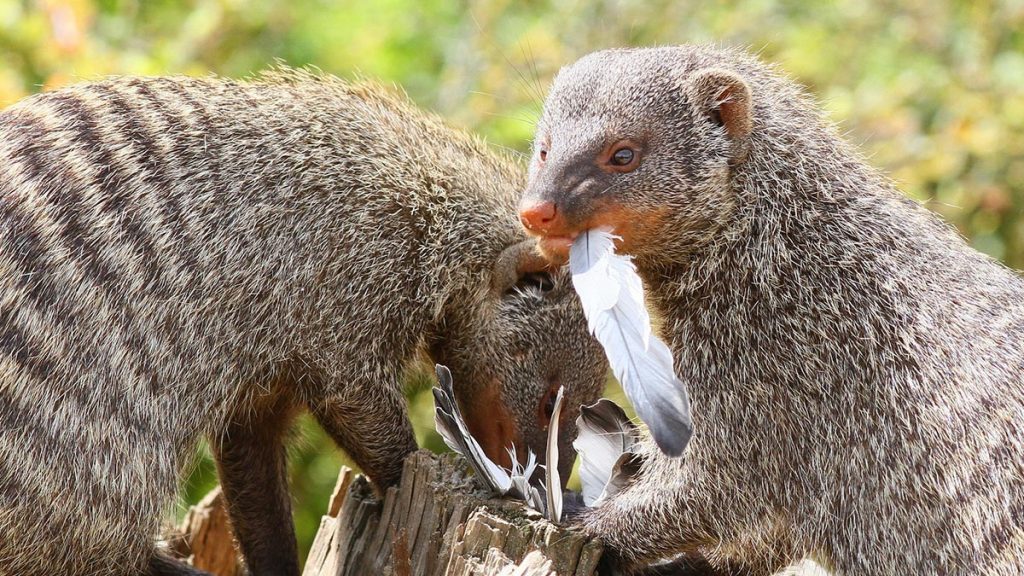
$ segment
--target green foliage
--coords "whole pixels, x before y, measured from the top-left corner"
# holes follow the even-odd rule
[[[429,0],[276,1],[270,0],[44,0],[28,1],[0,0],[0,104],[7,104],[31,92],[108,74],[217,74],[240,77],[260,70],[280,59],[292,65],[312,65],[344,77],[362,75],[399,83],[421,105],[439,111],[454,123],[486,135],[494,144],[525,152],[547,83],[560,66],[594,49],[613,46],[711,42],[748,47],[777,63],[811,90],[875,165],[889,172],[905,191],[952,221],[977,248],[1018,267],[1024,266],[1024,52],[1024,5],[1021,1],[915,0],[840,0],[818,3],[789,0],[734,0],[718,3],[689,0],[546,0],[477,2]],[[292,459],[297,528],[303,548],[308,546],[329,493],[340,456],[314,425],[303,419]],[[430,398],[421,375],[411,394],[411,414],[422,443],[435,450],[443,446],[432,432]],[[201,459],[186,488],[186,501],[194,501],[214,480],[209,459]]]

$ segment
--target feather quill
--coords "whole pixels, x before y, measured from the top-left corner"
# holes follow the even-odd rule
[[[591,229],[579,235],[570,248],[570,268],[574,287],[581,300],[590,330],[602,345],[614,373],[641,419],[647,426],[661,451],[671,456],[680,456],[693,433],[689,400],[685,386],[675,375],[671,352],[665,343],[652,334],[649,315],[644,305],[643,285],[629,256],[615,254],[614,247],[615,236],[605,230]]]
[[[560,522],[562,513],[562,496],[560,476],[558,470],[559,455],[558,450],[559,422],[562,408],[564,387],[559,386],[549,424],[548,434],[546,446],[545,492],[546,508],[545,512],[548,519],[556,524]]]

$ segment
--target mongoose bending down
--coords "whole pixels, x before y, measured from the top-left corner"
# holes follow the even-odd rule
[[[1024,574],[1024,282],[1017,274],[976,251],[937,217],[905,197],[848,146],[800,88],[751,56],[725,49],[686,46],[598,52],[560,71],[545,104],[520,215],[526,227],[541,235],[548,254],[560,260],[570,239],[592,227],[612,227],[635,262],[692,398],[694,438],[681,459],[669,459],[652,450],[639,479],[606,504],[580,518],[586,529],[603,537],[628,565],[680,552],[701,550],[717,565],[731,564],[746,573],[765,574],[805,555],[843,575],[979,574],[1006,576]]]
[[[542,454],[552,390],[564,384],[573,406],[592,401],[602,390],[606,365],[564,276],[548,273],[516,220],[515,206],[522,180],[516,164],[381,89],[295,72],[278,72],[247,82],[187,78],[116,79],[33,96],[0,114],[0,574],[185,574],[194,572],[155,553],[152,539],[201,436],[210,438],[237,538],[252,574],[297,574],[298,568],[281,438],[295,412],[306,409],[381,488],[397,482],[403,457],[416,448],[400,385],[402,371],[421,351],[452,369],[460,402],[492,459],[507,461],[507,443]]]

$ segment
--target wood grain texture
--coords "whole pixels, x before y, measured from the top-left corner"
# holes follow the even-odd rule
[[[382,500],[378,499],[363,476],[356,476],[341,503],[337,517],[325,516],[306,564],[304,576],[337,576],[367,574],[409,574],[417,576],[511,576],[588,576],[595,573],[603,548],[601,544],[578,533],[553,525],[515,501],[489,499],[479,491],[462,458],[450,455],[437,456],[421,451],[406,459],[401,485],[387,491]]]
[[[234,541],[225,507],[222,493],[218,485],[198,503],[191,507],[169,542],[173,554],[180,558],[188,561],[195,567],[209,572],[217,576],[243,576],[244,572]]]

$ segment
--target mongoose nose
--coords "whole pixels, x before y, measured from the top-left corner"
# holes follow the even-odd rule
[[[521,222],[525,228],[537,232],[545,233],[554,228],[558,217],[558,211],[555,203],[548,201],[542,201],[521,207],[519,214]]]

